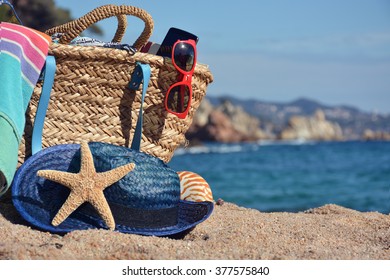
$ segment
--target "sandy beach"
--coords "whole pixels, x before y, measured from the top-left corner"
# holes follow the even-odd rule
[[[163,259],[233,259],[237,260],[248,259],[266,259],[309,260],[313,259],[328,260],[390,260],[390,215],[373,212],[360,212],[335,205],[328,205],[298,213],[264,213],[257,210],[244,208],[228,202],[216,206],[210,218],[185,234],[172,237],[150,237],[99,230],[75,231],[62,236],[45,232],[31,228],[19,215],[13,206],[10,197],[6,195],[0,199],[0,259],[20,260],[25,259],[62,260],[74,259],[87,260],[136,259],[140,260]]]

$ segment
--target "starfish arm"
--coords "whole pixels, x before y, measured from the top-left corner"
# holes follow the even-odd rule
[[[44,178],[61,184],[65,186],[70,189],[74,189],[76,187],[80,184],[79,175],[74,173],[70,173],[61,171],[53,170],[38,170],[37,175]]]
[[[53,219],[52,221],[52,225],[57,226],[60,224],[74,211],[84,202],[83,198],[75,192],[71,192],[67,199],[56,215]]]
[[[81,164],[80,173],[83,174],[91,174],[96,173],[94,164],[93,160],[93,156],[91,151],[87,142],[82,142],[81,145]]]
[[[110,230],[115,230],[115,222],[111,211],[107,201],[104,196],[103,191],[104,189],[118,181],[135,168],[135,164],[131,163],[118,167],[112,170],[100,173],[96,173],[96,171],[93,160],[93,156],[89,147],[88,143],[84,142],[81,145],[81,165],[80,172],[76,174],[53,170],[42,170],[38,171],[37,175],[61,184],[71,189],[71,193],[52,221],[52,225],[56,226],[60,224],[74,211],[83,203],[87,201],[92,204],[102,218],[105,223]]]
[[[124,165],[108,171],[100,173],[97,173],[97,182],[99,182],[99,187],[102,190],[110,186],[121,179],[125,176],[135,168],[135,164],[134,163],[130,163],[125,165]]]
[[[115,228],[115,223],[111,210],[105,197],[103,193],[103,191],[97,191],[90,195],[88,202],[89,201],[97,211],[107,226],[110,230],[114,230]]]

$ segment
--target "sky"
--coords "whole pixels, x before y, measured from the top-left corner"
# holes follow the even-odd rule
[[[169,0],[160,1],[150,0],[54,0],[58,6],[70,9],[73,17],[79,17],[99,6],[107,4],[130,5],[145,9],[154,19],[154,31],[149,41],[161,43],[170,26],[186,30],[198,36],[198,62],[209,65],[215,79],[207,90],[207,96],[230,95],[239,98],[278,102],[289,102],[302,97],[313,99],[326,105],[346,105],[353,106],[365,111],[390,114],[390,0],[256,0],[222,1],[201,0],[193,1]],[[143,29],[143,22],[135,18],[128,18],[129,22],[128,30],[122,42],[132,44]],[[96,38],[110,42],[116,30],[116,18],[100,21],[99,25],[104,31],[104,36]]]

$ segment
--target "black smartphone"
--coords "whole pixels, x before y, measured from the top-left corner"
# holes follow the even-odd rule
[[[197,36],[189,32],[173,27],[171,27],[168,31],[162,43],[161,44],[159,49],[156,54],[162,56],[166,57],[170,57],[171,55],[173,45],[178,41],[176,40],[186,40],[191,39],[195,41],[197,43],[199,39]]]

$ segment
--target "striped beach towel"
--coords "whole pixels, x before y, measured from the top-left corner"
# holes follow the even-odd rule
[[[48,52],[48,48],[51,41],[50,37],[45,34],[30,28],[10,23],[1,22],[0,25],[0,194],[5,191],[11,182],[17,165],[18,149],[24,129],[25,123],[25,113],[33,91],[45,62]]]

